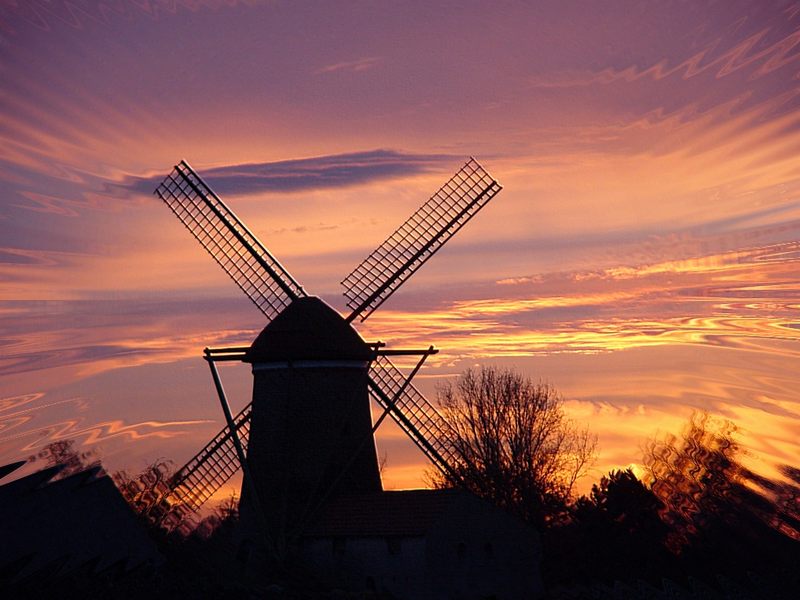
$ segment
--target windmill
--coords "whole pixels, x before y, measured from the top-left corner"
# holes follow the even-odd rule
[[[373,434],[388,414],[438,470],[451,473],[457,457],[442,440],[447,424],[435,408],[410,382],[434,349],[393,351],[380,342],[366,343],[351,325],[356,319],[365,320],[503,188],[472,157],[444,185],[341,282],[350,313],[346,318],[305,290],[184,160],[179,163],[154,191],[267,318],[267,325],[250,347],[208,348],[204,351],[228,425],[180,469],[154,502],[170,515],[167,524],[176,527],[211,496],[242,467],[244,471],[243,501],[271,521],[265,525],[271,530],[295,526],[338,485],[364,490],[381,489]],[[243,361],[252,364],[254,379],[253,401],[235,416],[231,413],[215,363],[221,361]],[[419,362],[407,377],[389,359],[398,355],[419,355]],[[369,397],[384,411],[372,424]],[[297,507],[302,497],[306,505]]]

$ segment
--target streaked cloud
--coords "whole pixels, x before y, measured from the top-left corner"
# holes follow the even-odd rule
[[[389,308],[377,313],[366,328],[369,333],[400,345],[412,344],[413,340],[438,339],[449,355],[478,357],[521,356],[534,354],[611,352],[641,347],[695,345],[748,349],[787,356],[800,356],[800,351],[776,345],[795,341],[800,322],[795,306],[797,242],[647,265],[611,267],[602,271],[546,274],[499,281],[493,296],[440,303],[436,310],[400,312]],[[529,296],[519,293],[520,286]]]
[[[800,226],[800,119],[798,82],[800,10],[794,4],[729,0],[724,9],[709,3],[606,3],[602,7],[556,0],[507,4],[497,11],[475,3],[453,11],[440,4],[369,3],[349,11],[334,3],[66,1],[1,2],[4,95],[0,99],[0,294],[0,301],[1,456],[11,460],[59,435],[101,445],[108,465],[137,469],[158,456],[186,460],[223,426],[200,350],[207,345],[248,344],[263,324],[262,319],[151,193],[180,157],[189,160],[304,285],[342,307],[337,281],[440,186],[466,156],[476,155],[505,187],[503,193],[358,330],[366,337],[409,348],[433,343],[441,349],[415,381],[433,397],[436,382],[477,364],[502,364],[551,381],[566,394],[572,414],[598,431],[602,452],[597,470],[637,463],[640,443],[657,429],[674,430],[693,408],[737,419],[749,432],[748,448],[772,461],[791,462],[798,449],[798,274]],[[420,482],[425,459],[397,430],[379,431],[379,446],[389,453],[388,483],[402,486]],[[233,404],[249,400],[251,376],[241,364],[222,368]]]
[[[621,69],[604,69],[598,72],[572,73],[561,73],[554,76],[534,77],[530,80],[534,86],[545,88],[567,88],[619,82],[634,82],[641,79],[649,78],[656,81],[674,76],[687,79],[707,73],[718,79],[731,75],[742,70],[749,69],[749,79],[757,79],[784,67],[792,65],[796,68],[800,60],[800,55],[795,48],[800,42],[800,32],[796,31],[787,34],[776,28],[765,27],[742,40],[734,38],[735,42],[732,46],[729,39],[716,39],[705,47],[684,59],[672,62],[664,58],[646,67],[634,65]],[[786,74],[790,78],[797,79],[800,71]]]
[[[86,425],[82,419],[73,419],[55,423],[50,423],[39,428],[27,429],[17,432],[10,430],[0,437],[0,444],[24,438],[34,438],[21,447],[21,451],[30,451],[49,442],[64,439],[77,439],[83,447],[103,443],[115,438],[124,438],[128,441],[138,441],[150,438],[165,439],[186,435],[188,426],[207,424],[209,421],[202,420],[178,421],[167,422],[149,421],[134,423],[128,423],[119,419]]]
[[[106,300],[40,301],[36,303],[14,302],[0,302],[0,316],[4,317],[0,330],[0,377],[69,367],[84,377],[117,369],[146,364],[169,363],[198,356],[203,347],[247,344],[259,331],[260,320],[254,313],[249,322],[249,328],[235,326],[248,324],[249,306],[234,296],[230,302],[223,299],[188,302],[184,299],[146,302],[146,309],[139,301],[121,300],[110,302]],[[209,314],[213,312],[226,323],[224,329],[209,323]]]
[[[442,154],[411,154],[390,150],[378,150],[273,162],[240,164],[198,169],[199,174],[219,193],[225,195],[239,195],[276,192],[286,192],[340,188],[424,173],[446,162],[452,162],[454,157]],[[127,189],[150,195],[163,178],[164,174],[148,177],[132,177],[122,184]]]
[[[383,60],[379,57],[366,57],[355,60],[339,62],[324,66],[314,71],[315,76],[316,75],[341,71],[345,71],[358,72],[367,70],[373,68]]]
[[[0,17],[5,13],[9,16],[20,19],[44,31],[48,31],[58,25],[66,25],[77,30],[81,30],[93,23],[109,24],[114,17],[137,15],[147,16],[154,19],[178,14],[182,12],[195,12],[201,10],[210,10],[217,11],[224,8],[232,9],[238,5],[247,5],[262,4],[267,0],[205,0],[198,2],[191,0],[147,0],[143,2],[132,0],[85,0],[78,2],[67,0],[27,0],[23,2],[3,2],[0,6]]]

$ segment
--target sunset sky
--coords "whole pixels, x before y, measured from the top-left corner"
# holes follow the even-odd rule
[[[151,192],[177,161],[187,159],[307,290],[345,312],[340,281],[470,157],[476,156],[505,189],[358,330],[364,338],[402,347],[439,347],[415,382],[433,400],[438,383],[480,363],[513,367],[562,391],[572,418],[599,435],[599,457],[582,490],[608,470],[640,463],[644,443],[659,432],[677,432],[694,409],[735,421],[752,463],[767,474],[778,464],[800,464],[800,2],[780,2],[300,2],[141,0],[0,0],[0,465],[29,456],[51,441],[68,437],[98,454],[108,469],[137,470],[162,457],[181,465],[222,428],[222,416],[201,350],[207,346],[248,345],[265,324],[262,316]],[[422,486],[426,460],[390,423],[378,435],[386,488]],[[235,410],[249,402],[251,375],[245,365],[222,367],[223,380]]]

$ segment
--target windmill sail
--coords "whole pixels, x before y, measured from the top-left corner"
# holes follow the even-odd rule
[[[272,319],[295,299],[306,295],[303,289],[261,243],[185,161],[181,161],[156,189],[155,194],[159,196],[214,259],[267,317]]]
[[[470,159],[452,178],[407,221],[352,272],[343,282],[351,313],[348,323],[358,316],[363,320],[382,303],[490,200],[503,188],[474,159]],[[270,320],[299,298],[306,297],[305,291],[186,162],[181,161],[155,191],[207,251]],[[248,404],[234,419],[232,428],[226,427],[175,474],[166,488],[149,500],[169,528],[179,527],[190,513],[195,512],[241,468],[233,438],[235,431],[244,446],[248,443],[252,404]],[[369,366],[368,391],[372,398],[385,409],[435,466],[445,473],[452,473],[458,459],[445,441],[448,423],[385,355],[378,355]]]
[[[348,306],[352,311],[348,322],[360,315],[362,322],[399,287],[412,274],[444,245],[449,239],[503,188],[471,157],[464,166],[399,228],[342,281]]]
[[[369,390],[371,396],[378,404],[389,410],[390,415],[437,468],[446,473],[451,472],[456,459],[451,448],[444,443],[442,434],[447,426],[446,421],[422,394],[406,381],[407,377],[385,356],[378,356],[370,367]],[[177,527],[191,512],[195,512],[239,470],[240,466],[230,430],[226,427],[176,473],[164,504],[172,509],[171,528]],[[243,445],[247,446],[252,405],[250,402],[234,419],[234,424]]]
[[[369,392],[375,401],[389,411],[392,417],[402,429],[423,452],[436,467],[444,473],[452,473],[457,460],[451,447],[444,442],[448,425],[445,419],[427,399],[412,385],[406,383],[406,378],[398,368],[385,356],[379,356],[370,364]]]
[[[170,491],[166,497],[165,505],[170,507],[174,515],[170,522],[171,528],[178,526],[191,512],[195,512],[212,496],[241,468],[230,429],[226,426],[201,450],[177,471],[171,482]],[[236,431],[242,444],[246,446],[249,437],[250,421],[252,404],[248,404],[233,420]]]

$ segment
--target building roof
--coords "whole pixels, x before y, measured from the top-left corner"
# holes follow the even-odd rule
[[[126,570],[147,564],[156,565],[163,561],[154,544],[110,478],[98,465],[57,480],[52,479],[64,469],[63,464],[44,469],[0,486],[0,568],[6,581],[12,582],[30,578],[60,577],[84,569],[97,573],[115,567]],[[0,473],[7,475],[20,466],[16,463],[0,467]]]
[[[372,352],[359,335],[337,312],[318,297],[305,297],[296,299],[262,330],[246,353],[245,362],[260,362],[306,360],[370,360]]]
[[[342,537],[346,536],[365,537],[376,536],[380,537],[393,536],[413,537],[425,535],[429,530],[453,504],[468,493],[460,490],[450,489],[441,490],[422,489],[402,491],[387,491],[365,494],[336,496],[327,503],[304,529],[304,537]]]

